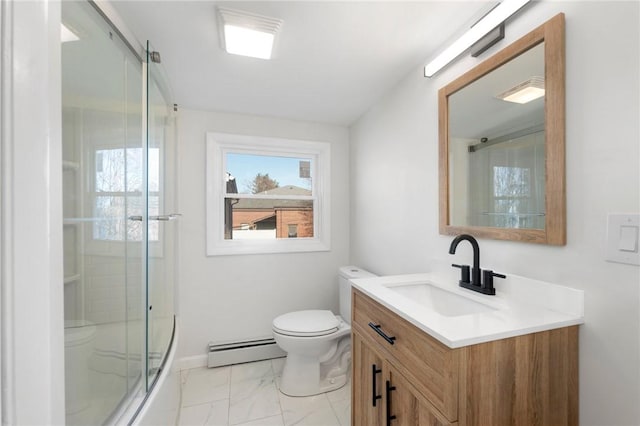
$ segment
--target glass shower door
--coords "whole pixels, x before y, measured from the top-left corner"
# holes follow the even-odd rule
[[[137,219],[145,213],[144,153],[142,96],[143,92],[142,62],[118,36],[117,32],[96,10],[92,3],[67,1],[61,3],[62,23],[67,34],[61,45],[62,102],[64,245],[64,280],[66,425],[106,424],[124,401],[140,388],[143,368],[144,332],[144,222]]]
[[[148,42],[147,47],[147,167],[148,185],[147,192],[149,217],[147,247],[148,256],[147,275],[147,388],[151,385],[159,372],[172,338],[174,323],[174,297],[176,229],[179,215],[175,214],[175,181],[170,177],[175,176],[175,121],[173,107],[169,100],[170,93],[166,77],[160,63],[160,56]]]
[[[175,192],[175,136],[174,113],[167,82],[157,54],[142,58],[120,37],[119,33],[97,8],[95,1],[65,1],[60,5],[63,28],[61,71],[62,80],[63,198],[65,349],[66,425],[87,425],[110,424],[135,397],[144,396],[157,376],[171,343],[174,327],[174,296],[176,235]]]

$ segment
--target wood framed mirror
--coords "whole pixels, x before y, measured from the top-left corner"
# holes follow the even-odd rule
[[[475,67],[439,90],[439,171],[440,233],[445,235],[470,234],[476,237],[556,245],[566,245],[565,138],[565,75],[564,14],[559,14]],[[513,99],[523,94],[526,99]]]

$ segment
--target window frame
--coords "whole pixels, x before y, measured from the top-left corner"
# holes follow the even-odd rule
[[[147,186],[148,172],[148,153],[144,147],[135,145],[127,146],[120,144],[98,143],[86,150],[85,159],[87,177],[82,179],[86,181],[87,188],[83,190],[86,195],[83,207],[92,219],[85,224],[84,234],[83,238],[87,254],[97,256],[121,256],[125,253],[126,247],[132,244],[142,244],[147,237],[149,224],[153,222],[148,219],[148,201],[144,201],[145,191],[134,190],[116,191],[97,191],[96,171],[96,155],[99,151],[110,150],[123,150],[126,162],[127,150],[141,150],[142,184],[143,188]],[[130,219],[127,211],[122,218],[125,224],[125,234],[122,239],[100,239],[94,237],[96,223],[94,213],[96,199],[101,196],[129,198],[127,197],[140,197],[142,209],[140,213],[142,218],[140,222],[141,230],[141,239],[129,239],[126,234]],[[157,233],[157,239],[149,239],[148,244],[149,256],[156,258],[164,258],[164,226],[158,226]],[[158,197],[158,212],[162,211],[165,200],[164,180],[160,177],[157,191],[148,191],[146,197]],[[159,176],[162,177],[164,172],[164,147],[151,147],[158,150],[158,156]],[[135,250],[129,255],[136,257]],[[127,172],[127,167],[125,163],[125,176]],[[147,214],[144,213],[146,208]]]
[[[210,132],[206,133],[206,256],[249,254],[261,254],[330,251],[330,144],[325,142]],[[224,238],[224,201],[226,193],[226,174],[225,155],[229,152],[245,154],[307,158],[312,159],[312,190],[313,210],[314,236],[306,238],[280,238],[265,240],[229,240]],[[243,195],[244,199],[251,196]]]

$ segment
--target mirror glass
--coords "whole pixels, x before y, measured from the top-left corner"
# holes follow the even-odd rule
[[[448,235],[467,233],[480,237],[560,245],[566,244],[564,146],[564,17],[561,13],[442,88],[439,93],[440,177],[440,233]]]
[[[449,96],[449,140],[450,224],[457,226],[481,226],[490,227],[544,229],[545,204],[544,65],[544,44],[543,42],[457,92]],[[510,98],[502,99],[505,93],[512,93]]]

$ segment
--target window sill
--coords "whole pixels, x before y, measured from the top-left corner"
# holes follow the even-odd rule
[[[259,254],[294,253],[307,252],[318,252],[330,250],[330,244],[315,238],[305,238],[303,239],[282,239],[258,241],[253,241],[249,242],[245,240],[226,240],[213,244],[209,244],[207,248],[207,256],[234,255]]]

